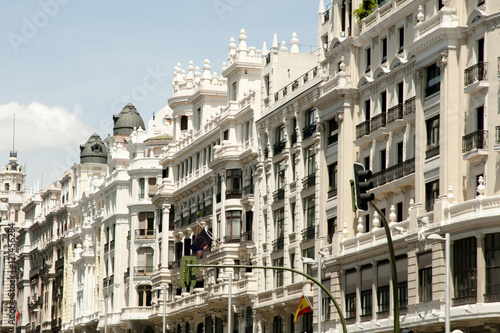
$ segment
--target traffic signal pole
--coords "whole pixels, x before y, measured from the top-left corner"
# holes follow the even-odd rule
[[[398,286],[396,265],[395,254],[390,229],[385,216],[373,202],[369,201],[370,206],[378,213],[381,218],[385,231],[389,250],[391,270],[393,293],[394,320],[394,333],[400,333],[399,324],[399,291]]]
[[[265,266],[238,265],[208,265],[194,264],[186,263],[186,266],[188,269],[201,267],[232,268],[243,268],[271,270],[280,270],[289,271],[303,276],[312,281],[317,285],[329,296],[333,303],[340,317],[341,323],[343,329],[343,333],[347,333],[347,328],[345,319],[342,311],[339,305],[329,290],[319,281],[313,277],[303,272],[293,269],[285,267]],[[323,300],[318,300],[319,303]]]

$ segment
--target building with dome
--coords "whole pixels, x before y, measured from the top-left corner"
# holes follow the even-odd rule
[[[305,271],[321,280],[340,305],[348,332],[393,332],[395,306],[399,307],[398,323],[404,332],[496,332],[500,329],[498,267],[500,201],[496,169],[499,138],[496,63],[499,13],[492,1],[421,1],[395,0],[370,3],[319,0],[317,51],[301,52],[298,36],[291,33],[290,45],[274,36],[271,48],[250,46],[245,30],[229,41],[228,57],[219,76],[208,59],[201,64],[176,65],[168,105],[149,120],[147,130],[135,107],[129,103],[114,119],[113,135],[102,140],[94,134],[81,148],[81,161],[64,174],[59,182],[24,203],[19,241],[24,272],[19,293],[22,312],[21,332],[56,331],[145,333],[167,331],[173,333],[274,332],[342,332],[342,320],[327,296],[303,278],[288,272],[255,269],[250,266],[281,266]],[[374,203],[384,216],[371,208],[364,212],[353,207],[350,182],[354,161],[373,171]],[[204,267],[197,270],[195,286],[182,286],[179,267],[183,257],[194,254],[191,246],[202,228],[212,237],[211,245],[204,248],[198,262],[210,265],[245,265],[249,268]],[[395,275],[391,275],[387,239],[382,226],[386,216],[395,250]],[[313,310],[293,320],[301,294],[311,299]],[[229,274],[231,278],[231,308],[229,302]]]

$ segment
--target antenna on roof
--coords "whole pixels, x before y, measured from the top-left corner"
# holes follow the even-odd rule
[[[17,152],[15,150],[15,112],[13,115],[13,144],[12,151],[10,153],[10,157],[17,157]]]

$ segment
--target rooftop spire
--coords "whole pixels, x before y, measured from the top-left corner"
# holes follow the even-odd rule
[[[277,50],[278,48],[278,43],[277,34],[275,33],[273,37],[272,48],[272,50]]]
[[[323,14],[325,10],[325,8],[323,0],[320,0],[319,3],[318,12],[319,14]]]

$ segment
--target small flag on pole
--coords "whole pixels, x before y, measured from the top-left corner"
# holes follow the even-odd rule
[[[298,317],[312,310],[311,306],[307,299],[306,299],[304,295],[302,295],[294,318],[293,323],[294,324]]]
[[[21,315],[20,311],[18,309],[16,316],[16,324],[18,322]]]
[[[204,228],[203,227],[196,237],[190,247],[194,253],[199,255],[200,257],[206,248],[207,248],[211,245],[212,241],[212,239],[208,234]]]

